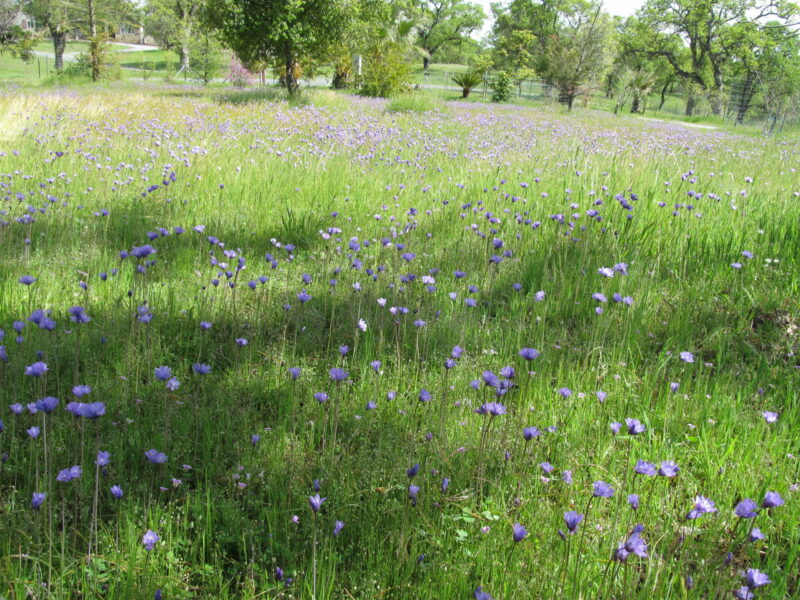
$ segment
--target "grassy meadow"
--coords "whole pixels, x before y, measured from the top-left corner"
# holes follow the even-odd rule
[[[185,96],[185,88],[160,88],[144,93],[86,90],[11,91],[0,95],[0,596],[20,599],[540,599],[795,598],[799,597],[800,371],[800,146],[795,138],[749,137],[596,113],[451,102],[369,100],[316,90],[307,106],[226,96]]]

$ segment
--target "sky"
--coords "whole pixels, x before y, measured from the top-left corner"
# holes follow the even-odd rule
[[[604,10],[612,15],[627,16],[633,15],[635,11],[639,9],[644,4],[644,0],[604,0],[603,5]],[[490,5],[493,0],[471,0],[484,8],[484,12],[490,17],[487,21],[482,33],[487,33],[491,28],[491,12]],[[504,5],[508,0],[501,0]]]

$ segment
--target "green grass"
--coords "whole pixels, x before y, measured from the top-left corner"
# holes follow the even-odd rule
[[[443,103],[421,93],[388,102],[313,90],[294,107],[273,93],[181,86],[140,88],[123,81],[117,88],[0,94],[0,327],[7,361],[0,359],[0,452],[9,456],[0,466],[0,597],[142,599],[147,598],[260,598],[470,598],[479,584],[495,598],[728,598],[748,567],[766,572],[771,580],[755,597],[790,599],[800,595],[797,496],[800,252],[796,139],[748,137],[563,108],[461,104],[422,110]],[[106,414],[95,420],[77,419],[64,410],[78,384],[92,386],[83,402],[105,402]],[[731,512],[742,498],[761,500],[773,489],[787,502],[746,521]],[[638,522],[643,524],[648,556],[608,561]],[[53,414],[15,414],[6,407],[49,396],[61,400]],[[677,462],[677,477],[633,475],[637,460]],[[697,494],[713,499],[719,512],[687,520]],[[570,509],[586,515],[576,535],[558,536]],[[498,398],[483,372],[504,373],[514,385]],[[643,434],[611,433],[610,423],[641,420]],[[474,410],[489,401],[503,402],[507,414],[483,417]],[[316,478],[326,499],[318,515],[308,505]],[[597,479],[613,485],[613,498],[591,498]],[[154,370],[168,365],[181,385],[166,387]],[[147,243],[157,251],[144,259],[119,256]],[[169,456],[165,464],[149,464],[143,454],[152,447]],[[64,484],[55,475],[76,464],[82,477]],[[23,375],[39,359],[49,366],[45,377]],[[69,321],[72,306],[82,306],[90,322]],[[151,552],[141,542],[148,529],[161,537]],[[528,528],[524,541],[511,541],[515,522]],[[30,509],[33,492],[48,493],[39,511]],[[109,466],[94,466],[98,449],[111,453]],[[518,352],[537,347],[541,356],[527,363]],[[330,381],[330,368],[350,374],[342,384]],[[522,430],[532,425],[543,433],[526,442]],[[210,364],[210,374],[194,374],[193,364]],[[753,525],[767,538],[748,543]],[[419,486],[417,505],[409,499],[409,484]],[[779,413],[777,423],[765,423],[764,410]],[[597,272],[621,263],[612,279]],[[110,494],[112,484],[125,490],[119,501]],[[464,352],[445,368],[455,345]],[[25,431],[40,426],[36,441]],[[626,501],[635,492],[638,511]]]
[[[411,92],[393,98],[388,102],[387,111],[392,112],[403,112],[422,113],[437,110],[442,110],[445,106],[438,96]]]
[[[177,69],[179,62],[174,53],[162,50],[148,50],[139,52],[115,52],[116,58],[121,66],[131,68],[157,70]]]
[[[0,79],[3,83],[16,84],[37,84],[52,71],[52,60],[48,64],[42,59],[34,58],[26,62],[6,55],[0,55]],[[50,70],[46,69],[49,65]]]

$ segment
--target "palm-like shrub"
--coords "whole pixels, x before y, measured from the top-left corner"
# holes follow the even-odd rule
[[[471,71],[463,73],[457,73],[452,76],[452,81],[462,88],[462,98],[467,98],[473,89],[483,82],[483,76],[479,73],[475,71]]]

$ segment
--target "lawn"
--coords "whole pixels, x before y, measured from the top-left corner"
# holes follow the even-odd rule
[[[0,413],[0,596],[15,598],[427,599],[650,598],[798,597],[800,323],[800,149],[795,139],[750,137],[581,110],[422,100],[389,102],[311,90],[298,105],[257,99],[265,94],[156,86],[143,90],[6,91],[0,97]]]
[[[48,75],[48,67],[52,72],[52,61],[47,62],[43,59],[35,57],[27,62],[7,55],[0,55],[0,82],[7,84],[37,84]]]
[[[179,60],[175,53],[157,49],[153,50],[146,50],[138,52],[118,52],[114,53],[114,60],[124,67],[129,68],[164,71],[169,70],[177,71],[179,67]]]

